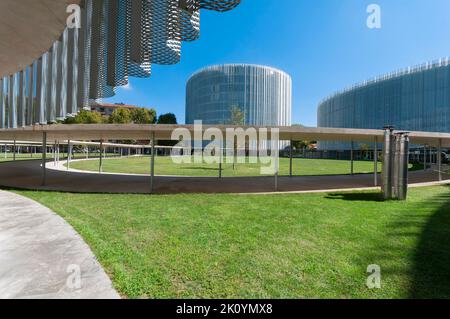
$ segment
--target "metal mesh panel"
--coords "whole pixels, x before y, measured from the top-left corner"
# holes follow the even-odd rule
[[[240,4],[241,0],[199,0],[200,6],[200,8],[204,9],[217,11],[222,12],[228,11],[233,9]]]
[[[25,112],[26,120],[25,124],[26,126],[34,124],[33,123],[33,118],[34,96],[34,83],[35,85],[34,76],[35,72],[34,71],[34,65],[32,65],[28,67],[27,78],[27,102]]]
[[[18,102],[17,123],[18,127],[22,127],[25,126],[25,120],[26,98],[26,89],[27,81],[26,74],[27,70],[25,69],[19,73],[19,93]]]
[[[6,104],[5,106],[5,101],[4,96],[5,98],[4,89],[4,79],[2,78],[0,78],[0,129],[3,128],[5,128],[5,110]]]
[[[174,64],[180,62],[182,41],[195,41],[200,35],[200,9],[214,10],[221,12],[231,10],[239,4],[241,0],[81,0],[81,29],[67,28],[51,48],[31,66],[20,73],[2,79],[0,86],[0,127],[13,127],[26,125],[51,123],[63,119],[68,115],[73,115],[83,108],[89,107],[89,100],[113,97],[115,87],[127,85],[129,77],[149,77],[151,73],[151,64]]]

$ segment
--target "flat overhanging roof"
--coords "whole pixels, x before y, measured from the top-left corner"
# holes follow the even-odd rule
[[[11,140],[42,141],[43,133],[47,132],[47,141],[84,140],[151,140],[154,133],[156,140],[171,140],[172,132],[176,129],[184,129],[190,132],[193,140],[194,136],[194,125],[146,125],[126,124],[122,125],[110,124],[84,124],[80,125],[41,125],[16,129],[4,129],[0,130],[0,140]],[[374,141],[383,142],[384,130],[353,129],[339,128],[312,128],[290,127],[241,127],[244,129],[254,128],[257,130],[265,128],[270,132],[271,129],[279,129],[279,136],[280,140],[302,140],[335,141],[376,142]],[[437,147],[441,141],[442,147],[450,148],[450,133],[414,132],[410,132],[410,140],[411,144],[415,144],[428,145]],[[203,132],[211,128],[218,128],[225,136],[227,128],[235,128],[232,126],[216,126],[202,125]]]
[[[0,0],[0,77],[13,74],[29,65],[47,51],[60,36],[66,27],[66,20],[68,16],[66,9],[69,4],[79,4],[81,0]]]

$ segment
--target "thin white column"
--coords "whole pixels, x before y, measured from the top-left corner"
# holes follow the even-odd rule
[[[42,149],[42,186],[45,186],[46,184],[46,165],[47,147],[47,133],[45,132],[43,132]]]
[[[427,154],[426,145],[424,145],[424,163],[423,161],[424,165],[424,170],[428,169],[427,168]]]
[[[67,170],[71,169],[70,168],[71,154],[71,142],[72,141],[68,140],[68,144],[67,153],[68,151],[67,158]]]
[[[61,163],[60,162],[60,143],[59,141],[55,142],[57,143],[57,149],[56,147],[57,155],[57,164]]]
[[[378,147],[377,142],[378,144],[377,138],[375,138],[374,151],[374,186],[377,187],[378,185]]]
[[[99,173],[101,174],[103,171],[103,140],[100,141],[100,142],[99,165]]]
[[[278,191],[278,185],[279,167],[279,142],[277,139],[275,142],[276,151],[275,162],[275,191]],[[272,157],[272,154],[271,155]]]
[[[56,167],[57,163],[57,154],[56,147],[57,143],[55,140],[53,148],[53,155],[54,167]]]
[[[151,157],[151,171],[150,188],[152,194],[154,191],[154,183],[155,165],[155,134],[153,131],[152,138]]]
[[[293,142],[294,141],[290,140],[290,177],[293,177]]]
[[[223,146],[223,140],[221,140],[220,143],[220,149],[219,166],[219,179],[223,178],[222,177],[222,173],[223,167],[222,168],[223,162],[223,151],[224,153]]]
[[[352,140],[351,145],[351,175],[354,175],[354,143]]]
[[[437,161],[438,167],[438,171],[439,181],[442,181],[442,141],[443,140],[439,139],[438,148]]]

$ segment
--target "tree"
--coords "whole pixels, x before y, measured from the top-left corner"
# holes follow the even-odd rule
[[[131,110],[131,119],[133,123],[138,124],[154,124],[156,119],[156,111],[153,109],[140,108],[136,108]]]
[[[314,142],[306,140],[301,140],[299,141],[292,141],[292,145],[293,149],[300,150],[300,149],[303,150],[303,157],[305,154],[305,152],[308,147],[312,144],[314,144]],[[301,124],[293,124],[292,127],[303,128],[305,128],[305,126]]]
[[[177,124],[177,120],[176,116],[172,113],[168,113],[160,115],[157,121],[157,124]],[[178,142],[179,141],[167,140],[158,141],[158,144],[164,146],[175,146]]]
[[[71,117],[67,118],[64,122],[66,124],[98,124],[102,123],[106,120],[105,119],[99,112],[95,111],[85,110],[81,110],[75,117]]]
[[[301,140],[303,141],[293,141],[292,144],[293,148],[299,150],[303,150],[303,156],[305,152],[305,151],[309,146],[311,143],[312,142],[305,140]]]
[[[362,143],[362,144],[359,145],[363,159],[367,159],[369,150],[370,150],[370,146],[367,144]]]
[[[172,113],[168,113],[160,115],[158,119],[157,124],[178,124],[176,116]]]
[[[132,122],[132,115],[130,110],[126,108],[119,108],[115,110],[114,110],[110,117],[109,118],[109,122],[113,124],[128,124]]]
[[[230,125],[239,126],[243,126],[245,123],[245,114],[244,114],[239,106],[232,106],[230,110],[231,115],[230,118]],[[234,141],[234,155],[233,166],[233,170],[235,170],[237,158],[238,147],[236,139]]]
[[[245,123],[245,115],[242,111],[240,107],[236,106],[233,106],[230,110],[231,115],[230,120],[230,125],[241,126],[243,126]]]

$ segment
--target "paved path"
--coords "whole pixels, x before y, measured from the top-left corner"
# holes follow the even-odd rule
[[[9,298],[43,298],[48,299],[59,298],[63,299],[74,298],[91,299],[104,298],[108,299],[120,297],[113,288],[110,280],[96,260],[90,249],[69,224],[49,209],[31,200],[9,192],[0,191],[0,299]],[[78,282],[82,283],[79,289]],[[81,276],[77,276],[78,270]],[[81,281],[76,280],[81,277]]]
[[[46,186],[42,186],[42,170],[40,161],[22,161],[14,162],[0,163],[0,185],[10,187],[39,190],[50,190],[76,192],[105,193],[150,193],[150,180],[148,176],[125,175],[115,174],[97,174],[65,171],[47,170],[47,181]],[[170,177],[156,176],[155,181],[155,193],[163,194],[184,193],[267,193],[274,192],[274,177],[241,177],[220,179],[212,177]],[[374,187],[373,174],[362,174],[364,175],[314,176],[280,177],[278,181],[278,192],[286,192],[334,191],[340,189],[366,189]],[[409,180],[411,184],[434,182],[438,181],[437,173],[432,170],[411,172]],[[450,179],[449,175],[444,175],[444,179]]]

